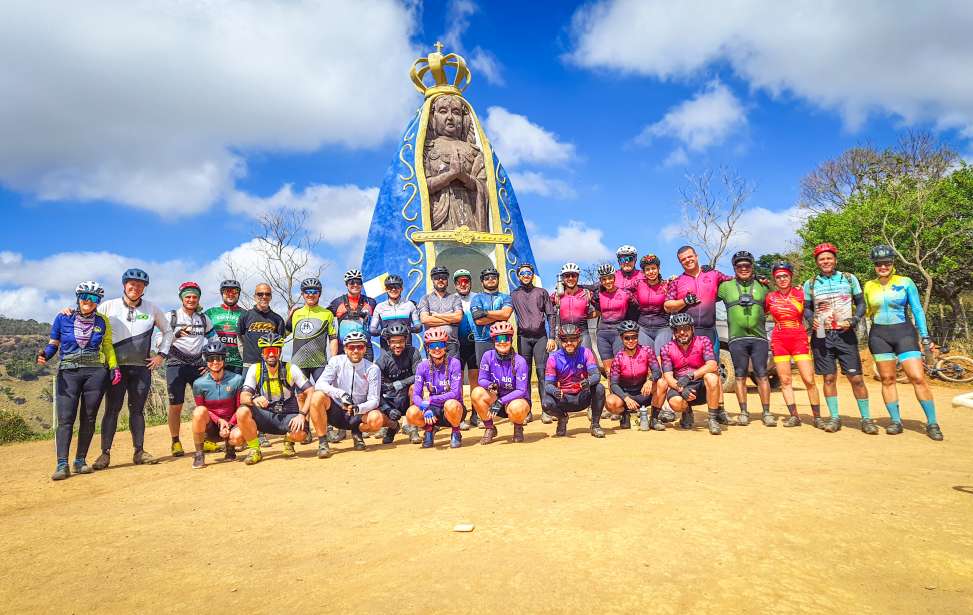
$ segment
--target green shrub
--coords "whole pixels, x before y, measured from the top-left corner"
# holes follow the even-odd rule
[[[32,440],[36,438],[36,434],[30,429],[24,418],[18,415],[4,410],[0,410],[0,444]]]

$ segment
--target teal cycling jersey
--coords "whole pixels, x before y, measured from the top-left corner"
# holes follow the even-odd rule
[[[926,318],[915,283],[910,278],[899,275],[892,275],[884,287],[878,279],[866,281],[863,290],[867,308],[867,314],[874,325],[895,325],[909,322],[906,312],[907,307],[911,312],[916,327],[921,337],[928,337],[928,330]]]

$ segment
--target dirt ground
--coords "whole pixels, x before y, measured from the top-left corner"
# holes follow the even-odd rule
[[[906,434],[865,436],[850,417],[841,432],[829,435],[806,425],[800,428],[733,427],[717,438],[705,432],[700,411],[695,432],[612,431],[603,441],[590,438],[584,416],[571,419],[568,440],[552,439],[553,425],[529,424],[526,444],[512,445],[510,424],[500,424],[500,438],[488,447],[478,446],[479,430],[467,432],[463,448],[451,451],[442,432],[433,451],[399,442],[387,447],[370,438],[367,452],[355,452],[345,440],[330,460],[316,460],[313,446],[300,448],[298,459],[282,460],[278,440],[259,466],[219,462],[213,454],[206,470],[192,471],[190,458],[166,458],[156,466],[131,466],[128,434],[119,434],[110,470],[53,484],[53,442],[36,442],[0,448],[0,528],[0,603],[4,612],[101,613],[210,612],[522,612],[973,613],[973,415],[948,403],[956,389],[935,389],[945,442],[926,439],[912,393],[902,389]],[[151,429],[147,449],[157,454],[169,449],[166,428]],[[887,424],[877,385],[870,381],[874,415]],[[848,387],[841,388],[843,416],[856,416]],[[452,532],[455,523],[475,523],[472,533]],[[191,443],[188,425],[183,426],[183,440]],[[779,393],[773,409],[783,414]]]

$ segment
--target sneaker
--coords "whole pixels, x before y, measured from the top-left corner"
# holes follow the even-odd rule
[[[927,436],[931,439],[935,441],[942,441],[944,437],[940,427],[937,423],[933,423],[926,426],[926,430]]]
[[[660,431],[665,431],[666,427],[665,423],[658,419],[650,419],[648,424],[651,430]]]
[[[664,423],[671,423],[675,422],[676,418],[675,412],[668,408],[661,408],[659,415],[659,420]]]
[[[861,419],[860,424],[860,428],[862,432],[868,435],[877,435],[879,431],[877,426],[872,419]]]
[[[298,453],[294,449],[294,443],[287,439],[287,436],[284,436],[284,449],[280,456],[285,457],[292,457]]]
[[[620,420],[620,415],[615,415],[606,410],[602,412],[601,417],[602,420],[611,420],[616,421]]]
[[[254,465],[262,461],[263,457],[260,449],[249,449],[249,453],[245,460],[245,465]]]
[[[431,429],[427,431],[425,431],[422,442],[422,448],[429,448],[433,447],[434,441],[434,433]]]
[[[739,414],[736,419],[737,425],[744,426],[749,425],[750,420],[748,410],[742,410]]]
[[[271,443],[267,435],[263,433],[258,433],[258,440],[260,447],[271,447]]]
[[[209,440],[205,440],[203,444],[203,453],[210,453],[221,452],[221,446],[217,443]]]
[[[155,464],[159,462],[154,456],[147,452],[141,449],[137,449],[133,454],[133,464],[137,465],[150,464]]]
[[[716,413],[715,417],[719,424],[727,426],[731,425],[731,422],[725,410],[721,408]]]
[[[542,411],[541,420],[542,424],[551,424],[553,421],[553,417],[547,413]]]
[[[194,454],[194,458],[192,466],[192,469],[201,469],[206,466],[205,461],[205,453],[202,451],[196,451]]]
[[[398,430],[394,431],[390,429],[386,429],[384,434],[382,438],[382,444],[392,444],[395,436]]]
[[[680,428],[686,430],[691,430],[694,426],[694,416],[692,410],[683,411],[679,423]]]
[[[69,467],[67,463],[59,463],[55,471],[50,478],[54,481],[58,481],[66,479],[70,476],[70,472]]]
[[[320,459],[327,459],[332,455],[332,451],[330,449],[329,445],[327,441],[319,443],[317,453],[317,457]]]
[[[110,464],[110,453],[106,452],[102,452],[92,465],[93,470],[100,471],[106,469]]]
[[[462,420],[458,428],[462,431],[466,431],[470,430],[471,426],[470,425],[466,420]]]
[[[182,445],[180,441],[176,441],[171,444],[171,455],[174,457],[182,457],[184,454],[184,450]]]
[[[903,426],[901,422],[892,422],[889,426],[885,428],[886,434],[891,435],[897,435],[903,433]]]
[[[235,447],[231,444],[227,443],[225,447],[225,451],[223,459],[225,461],[234,461],[237,459],[237,455]]]
[[[777,417],[770,412],[762,413],[761,419],[765,427],[777,427]]]
[[[352,434],[352,437],[354,446],[354,450],[361,451],[366,450],[366,445],[363,438],[362,434]]]
[[[604,438],[605,434],[604,430],[598,425],[592,425],[590,429],[590,433],[593,437],[598,438]]]
[[[824,429],[827,421],[819,416],[813,417],[812,424],[814,428],[820,429]]]
[[[707,425],[710,435],[720,435],[722,432],[721,424],[719,421],[717,412],[710,412],[707,421]]]
[[[823,431],[829,433],[833,433],[837,432],[841,430],[842,425],[840,417],[836,417],[827,420],[824,424]]]
[[[420,444],[423,439],[418,429],[413,429],[409,434],[410,444]]]
[[[629,412],[625,411],[619,416],[619,429],[631,429],[631,417]]]
[[[650,420],[648,415],[648,411],[642,410],[639,414],[639,431],[647,431],[651,429]]]
[[[457,431],[451,434],[450,444],[450,448],[457,448],[461,447],[462,441],[462,437],[461,432]]]
[[[485,445],[490,444],[497,435],[497,431],[496,427],[486,427],[481,438],[480,443],[481,445]]]
[[[513,430],[513,436],[512,441],[516,443],[524,442],[524,430],[523,425],[519,425],[515,424]]]
[[[75,460],[73,464],[73,472],[76,474],[90,474],[94,471],[90,465],[84,460],[80,459],[81,460]]]
[[[532,410],[529,410],[527,417],[525,419],[524,423],[525,425],[531,423],[534,419],[533,415]]]
[[[792,427],[799,427],[802,423],[801,419],[795,415],[790,415],[784,420],[783,425],[785,428]]]
[[[567,433],[568,417],[559,417],[557,420],[557,424],[554,436],[557,437],[566,437]]]

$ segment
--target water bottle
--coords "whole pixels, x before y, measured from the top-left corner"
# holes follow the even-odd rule
[[[816,326],[815,334],[817,338],[822,339],[825,337],[825,326],[823,318],[818,319]]]

